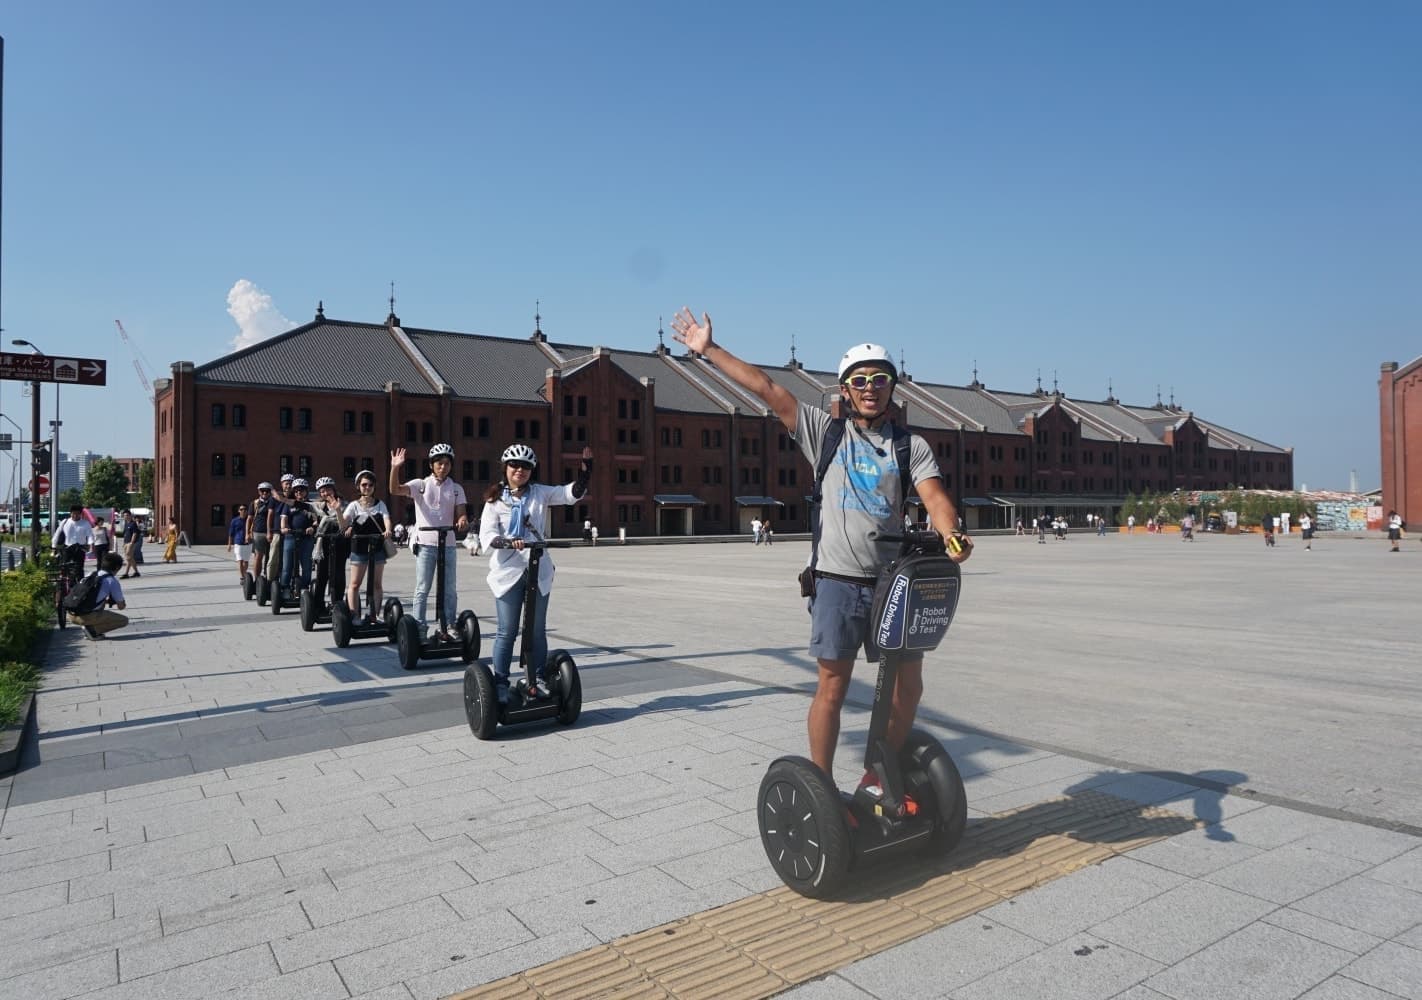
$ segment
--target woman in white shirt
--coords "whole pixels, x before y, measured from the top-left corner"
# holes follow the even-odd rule
[[[532,482],[537,463],[535,452],[524,444],[513,444],[502,453],[503,477],[486,490],[479,534],[482,546],[490,550],[490,570],[487,579],[496,601],[497,631],[493,647],[492,664],[500,700],[506,700],[514,642],[520,630],[529,555],[523,551],[525,541],[544,541],[548,531],[548,507],[575,504],[587,491],[593,455],[592,449],[584,447],[580,469],[576,481],[562,486],[550,486]],[[554,575],[554,563],[546,551],[540,562],[531,655],[540,677],[547,664],[546,613]]]
[[[1399,546],[1399,542],[1401,538],[1403,526],[1403,520],[1396,510],[1390,512],[1388,523],[1388,538],[1391,543],[1391,551],[1400,551]]]

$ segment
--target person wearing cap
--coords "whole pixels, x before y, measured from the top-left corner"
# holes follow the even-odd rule
[[[249,520],[246,505],[239,504],[235,514],[229,523],[228,551],[233,552],[239,573],[239,583],[245,583],[252,547],[247,533]]]
[[[437,527],[452,526],[456,530],[446,532],[442,541],[446,549],[444,563],[444,621],[451,626],[457,618],[456,567],[456,532],[463,532],[468,526],[465,490],[449,476],[453,467],[454,452],[449,444],[439,443],[432,446],[428,454],[431,475],[401,483],[398,478],[406,457],[406,449],[400,448],[391,453],[389,488],[392,495],[410,497],[415,507],[416,519],[413,539],[416,555],[416,578],[413,599],[413,616],[423,629],[427,624],[426,609],[437,563],[437,547],[441,541]],[[434,636],[440,641],[452,641],[453,635],[445,633]]]
[[[355,478],[357,497],[342,512],[342,524],[350,545],[349,574],[346,602],[353,618],[361,619],[360,593],[367,569],[373,576],[373,598],[371,606],[363,611],[368,624],[377,623],[383,601],[383,568],[387,558],[385,543],[392,535],[391,517],[385,503],[375,496],[376,476],[372,470],[362,470]]]
[[[83,504],[73,504],[69,516],[58,524],[53,534],[52,547],[54,556],[69,573],[71,581],[77,582],[83,575],[86,555],[93,551],[93,539],[92,526],[85,515]]]
[[[897,535],[902,531],[903,490],[893,434],[896,367],[888,351],[876,344],[858,344],[844,354],[838,368],[840,402],[848,422],[824,477],[814,596],[810,599],[811,629],[810,653],[818,662],[818,683],[807,721],[811,759],[831,780],[842,709],[858,650],[862,647],[871,663],[879,658],[867,621],[879,572],[898,554],[896,544],[874,541],[874,533]],[[736,357],[713,340],[711,317],[703,313],[700,321],[685,307],[673,318],[675,340],[704,357],[735,382],[764,401],[799,444],[812,469],[817,468],[821,448],[834,418],[819,407],[802,403],[758,368]],[[910,481],[937,532],[956,543],[948,557],[960,563],[972,553],[971,539],[953,528],[959,523],[956,507],[945,488],[930,446],[920,436],[910,436]],[[922,658],[902,661],[891,707],[887,739],[892,748],[901,749],[910,730],[922,692]]]
[[[282,562],[280,584],[282,592],[288,592],[292,585],[294,576],[298,577],[297,582],[301,590],[309,587],[311,580],[312,558],[318,514],[315,508],[307,499],[309,485],[304,478],[295,478],[292,484],[292,500],[285,505],[280,522],[280,533],[282,537]]]

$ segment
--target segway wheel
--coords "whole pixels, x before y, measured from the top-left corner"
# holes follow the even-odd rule
[[[412,670],[418,666],[421,650],[420,625],[411,617],[402,615],[396,622],[395,629],[399,660],[403,669]]]
[[[472,733],[479,741],[492,739],[496,731],[498,716],[497,690],[490,670],[483,663],[473,662],[466,667],[464,682],[464,699],[467,719]]]
[[[783,757],[773,762],[762,781],[758,799],[758,819],[763,847],[772,865],[785,884],[798,893],[815,899],[834,896],[847,881],[852,854],[845,807],[836,787],[811,761],[800,757]]]
[[[253,580],[249,574],[243,574],[242,589],[244,600],[252,600],[255,595],[255,589]]]
[[[279,616],[282,612],[285,599],[287,595],[283,588],[278,583],[272,586],[270,601],[271,614]]]
[[[461,611],[457,620],[457,633],[460,637],[462,661],[467,664],[472,663],[478,659],[481,646],[481,633],[476,614],[469,610]]]
[[[385,600],[383,608],[383,616],[387,631],[387,641],[394,643],[397,639],[397,624],[403,616],[403,608],[398,598],[390,597]]]
[[[951,757],[936,739],[919,729],[912,729],[901,752],[901,766],[909,793],[919,801],[920,808],[937,812],[937,817],[927,850],[945,854],[952,851],[959,843],[965,831],[967,818],[966,796],[963,781]]]
[[[308,632],[313,631],[318,612],[317,601],[310,591],[302,590],[299,597],[300,619],[302,630]]]
[[[268,603],[270,599],[270,582],[264,575],[256,581],[256,597],[258,605],[265,607]]]
[[[62,630],[67,628],[67,610],[62,603],[56,603],[56,615],[58,628]]]
[[[338,648],[347,648],[352,638],[353,623],[351,614],[343,600],[335,603],[332,607],[332,632],[335,643]]]
[[[566,651],[558,650],[553,653],[549,660],[547,670],[547,679],[549,684],[557,693],[559,701],[559,709],[556,718],[560,725],[569,725],[575,723],[580,715],[582,694],[579,674],[574,660]]]

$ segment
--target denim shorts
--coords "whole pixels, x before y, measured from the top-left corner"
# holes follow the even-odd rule
[[[380,564],[387,561],[387,556],[383,547],[379,547],[368,554],[363,553],[351,552],[348,558],[351,563],[363,565],[370,563]]]
[[[878,662],[879,653],[868,628],[874,592],[873,586],[859,585],[820,576],[816,581],[816,595],[807,601],[811,616],[811,639],[808,653],[817,659],[854,661],[862,647],[868,662]]]

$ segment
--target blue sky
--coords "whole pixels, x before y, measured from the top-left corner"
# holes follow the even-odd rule
[[[311,319],[318,299],[332,318],[382,321],[391,279],[407,326],[526,337],[537,299],[553,339],[634,349],[655,347],[658,320],[685,303],[711,312],[724,346],[756,362],[783,363],[793,337],[806,364],[827,368],[852,340],[884,341],[917,377],[966,384],[975,363],[989,388],[1030,390],[1038,374],[1074,396],[1152,404],[1160,390],[1209,420],[1296,450],[1296,478],[1314,488],[1378,485],[1377,365],[1422,355],[1422,59],[1422,8],[1415,4],[863,3],[246,3],[9,3],[0,12],[5,46],[2,324],[49,352],[110,359],[108,388],[63,390],[63,450],[151,455],[152,415],[113,321],[120,318],[159,377],[174,360],[208,361],[230,351],[243,319],[248,335]],[[1,383],[0,410],[29,425],[20,383]]]

